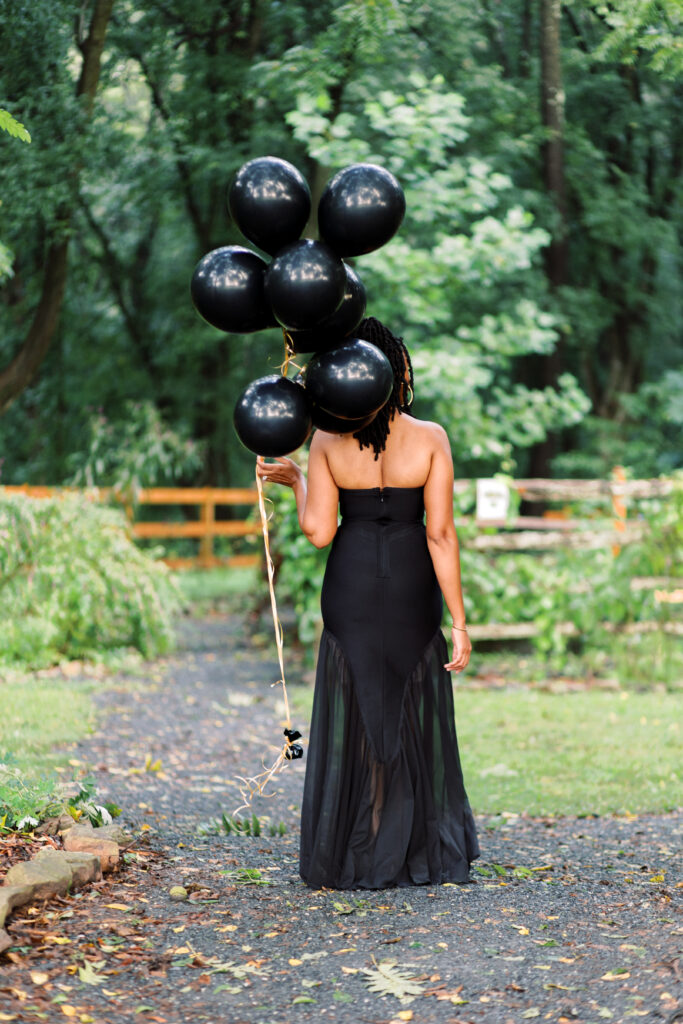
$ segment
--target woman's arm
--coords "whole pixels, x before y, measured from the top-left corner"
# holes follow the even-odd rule
[[[466,629],[465,612],[462,593],[458,539],[453,519],[453,469],[451,453],[447,435],[441,427],[435,426],[436,445],[432,457],[430,469],[424,490],[427,542],[439,585],[453,622],[451,633],[453,644],[453,658],[445,668],[459,672],[468,664],[471,651],[471,645]]]
[[[261,457],[257,457],[257,474],[265,481],[273,482],[292,487],[295,495],[299,524],[306,537],[318,548],[324,547],[331,542],[337,531],[338,489],[331,474],[324,449],[324,443],[316,433],[311,444],[308,466],[308,485],[302,469],[289,458],[280,458],[267,464]]]

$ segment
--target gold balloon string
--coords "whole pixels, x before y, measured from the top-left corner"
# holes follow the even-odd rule
[[[274,584],[274,565],[270,550],[269,533],[268,525],[269,517],[266,512],[262,480],[257,472],[256,478],[260,516],[261,520],[271,605],[281,678],[274,685],[282,684],[287,728],[291,728],[290,713],[285,680],[284,659],[284,649],[283,645],[284,635],[277,608]]]
[[[243,803],[233,812],[233,816],[250,806],[252,799],[256,796],[273,796],[264,792],[268,783],[288,762],[301,756],[301,747],[292,741],[299,738],[299,734],[292,730],[284,667],[284,631],[278,615],[274,584],[274,565],[270,550],[268,522],[270,518],[266,511],[262,480],[256,472],[256,483],[264,544],[266,565],[279,666],[281,677],[272,686],[282,685],[286,723],[285,732],[286,740],[276,760],[269,768],[264,765],[264,771],[253,777],[235,777],[241,782],[240,791]]]
[[[293,358],[295,352],[291,335],[284,327],[283,333],[285,352],[285,357],[280,367],[280,373],[287,378],[288,369],[290,364],[301,373],[305,368],[296,363]]]

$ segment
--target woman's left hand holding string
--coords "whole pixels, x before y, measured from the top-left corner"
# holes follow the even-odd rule
[[[257,456],[256,467],[256,474],[265,482],[275,482],[294,489],[304,478],[303,470],[292,460],[285,457],[279,457],[273,461],[268,462],[261,456]]]

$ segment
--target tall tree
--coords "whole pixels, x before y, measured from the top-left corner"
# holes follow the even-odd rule
[[[54,223],[48,233],[44,260],[42,288],[32,320],[22,344],[10,362],[0,373],[0,414],[24,390],[33,378],[44,359],[58,325],[66,284],[70,229],[81,169],[80,157],[75,151],[69,173],[69,195],[59,207]],[[76,98],[82,102],[82,131],[85,132],[93,113],[107,28],[111,16],[114,0],[95,0],[91,10],[90,20],[84,33],[77,29],[76,42],[81,53],[81,67],[75,90]]]
[[[541,0],[539,41],[540,57],[540,103],[544,140],[541,150],[545,188],[552,207],[551,238],[544,255],[547,278],[553,292],[567,283],[568,245],[564,150],[565,97],[562,74],[561,23],[562,0]],[[537,387],[555,387],[563,368],[563,342],[562,331],[558,331],[557,343],[550,354],[534,358],[529,380]],[[530,449],[529,474],[535,477],[549,477],[556,439],[549,434]]]

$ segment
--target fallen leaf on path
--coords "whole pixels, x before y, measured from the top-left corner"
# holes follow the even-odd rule
[[[395,962],[382,962],[377,964],[375,960],[376,967],[370,969],[364,968],[360,969],[367,979],[366,984],[371,991],[381,996],[392,995],[405,1004],[413,1001],[415,997],[424,993],[424,987],[413,980],[414,976],[397,967]]]
[[[92,962],[86,961],[84,966],[78,968],[78,973],[79,979],[82,983],[95,986],[103,983],[104,979],[98,972]]]

